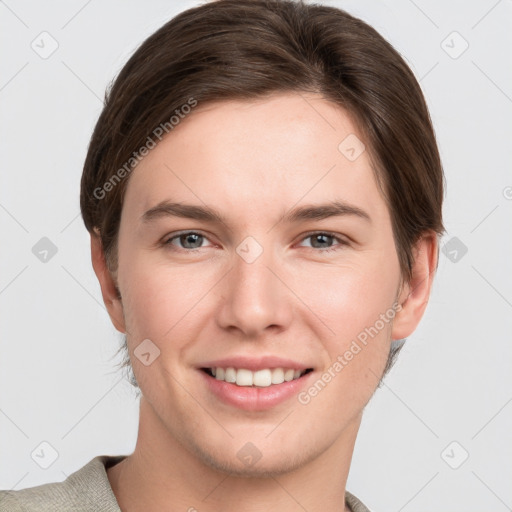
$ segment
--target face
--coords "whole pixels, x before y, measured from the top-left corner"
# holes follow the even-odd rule
[[[362,138],[345,112],[317,95],[304,96],[289,93],[251,102],[232,101],[200,106],[141,161],[129,178],[120,222],[118,283],[122,298],[123,318],[134,372],[147,405],[143,412],[160,425],[168,440],[176,440],[207,465],[240,474],[276,474],[296,468],[348,439],[357,429],[363,408],[374,392],[385,365],[392,337],[394,309],[400,283],[400,272],[389,213],[375,181],[368,153],[361,145]],[[260,457],[255,465],[247,461]]]

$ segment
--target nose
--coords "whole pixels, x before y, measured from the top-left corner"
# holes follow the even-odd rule
[[[224,299],[220,305],[217,314],[217,321],[222,329],[243,332],[243,337],[252,339],[268,335],[268,331],[273,330],[277,332],[285,330],[290,324],[293,317],[293,304],[294,296],[287,281],[286,271],[278,260],[279,256],[269,249],[265,249],[253,260],[255,248],[249,245],[250,251],[244,253],[243,248],[233,256],[233,265],[223,281],[222,295]]]

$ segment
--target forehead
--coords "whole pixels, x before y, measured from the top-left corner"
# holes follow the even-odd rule
[[[225,101],[196,106],[137,166],[130,177],[125,197],[125,208],[129,209],[133,221],[139,221],[144,212],[164,200],[180,201],[213,205],[227,215],[242,211],[249,217],[265,212],[282,214],[284,210],[301,202],[312,203],[328,200],[342,200],[382,215],[383,202],[375,183],[370,161],[363,139],[349,115],[340,107],[317,95],[298,93],[288,93],[251,101]]]

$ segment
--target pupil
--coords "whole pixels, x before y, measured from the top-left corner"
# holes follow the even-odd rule
[[[325,244],[325,239],[330,237],[328,235],[320,234],[314,236],[314,240],[317,241],[319,239],[323,238],[324,240],[323,244],[324,242]],[[320,243],[322,243],[321,241]]]
[[[201,235],[195,234],[186,234],[188,235],[184,235],[185,242],[185,246],[192,238],[192,242],[190,243],[194,244],[194,243],[193,239],[195,238],[197,244],[197,239],[201,237]]]

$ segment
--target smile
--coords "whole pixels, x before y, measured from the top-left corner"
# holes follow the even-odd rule
[[[225,368],[217,367],[211,368],[203,368],[202,370],[217,380],[233,384],[242,387],[267,387],[298,379],[307,373],[312,372],[311,368],[304,370],[297,370],[290,368],[267,368],[255,371],[243,368],[238,368],[229,367]]]
[[[284,406],[291,399],[306,388],[316,372],[312,368],[302,369],[285,367],[267,368],[254,364],[254,371],[243,367],[237,368],[233,366],[203,366],[198,369],[208,393],[224,404],[239,409],[247,411],[260,411],[269,410],[282,404]]]

